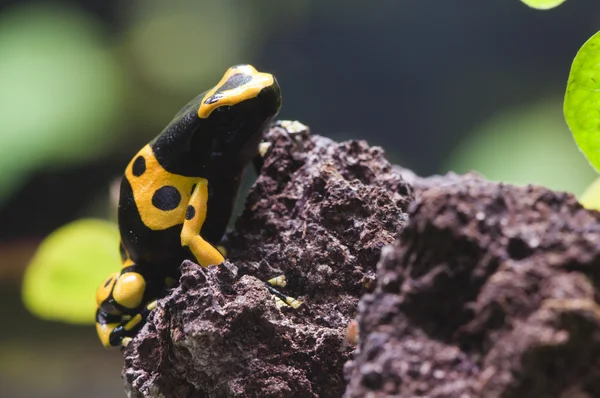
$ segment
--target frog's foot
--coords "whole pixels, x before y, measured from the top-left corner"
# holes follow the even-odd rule
[[[221,264],[225,258],[219,250],[201,236],[201,231],[205,221],[207,213],[208,191],[208,180],[201,178],[197,183],[193,191],[189,201],[181,233],[181,245],[188,248],[195,258],[197,263],[204,267]]]
[[[135,335],[142,327],[146,322],[151,311],[156,308],[157,301],[153,300],[141,309],[141,311],[134,315],[123,315],[121,318],[121,322],[114,327],[110,333],[107,340],[108,344],[107,347],[127,346]]]

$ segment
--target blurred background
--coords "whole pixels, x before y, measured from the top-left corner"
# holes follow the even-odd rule
[[[97,244],[116,240],[114,224],[91,221],[55,238],[56,250],[31,262],[39,243],[55,229],[84,217],[115,221],[110,187],[137,150],[162,130],[182,105],[217,82],[229,65],[248,62],[277,76],[283,92],[282,118],[297,119],[311,126],[313,132],[339,140],[364,139],[385,149],[390,160],[422,175],[475,169],[491,179],[523,184],[534,183],[579,194],[597,175],[576,148],[562,116],[562,100],[571,62],[580,46],[600,28],[600,3],[596,0],[571,0],[551,11],[534,11],[516,0],[450,2],[435,0],[378,1],[182,0],[170,1],[148,0],[0,1],[0,303],[0,397],[124,397],[121,373],[122,357],[119,351],[102,349],[89,315],[71,317],[69,301],[78,303],[77,288],[93,303],[94,288],[104,277],[106,265],[118,270],[116,246],[108,253]],[[27,308],[41,308],[36,318]],[[47,281],[61,282],[44,288]]]

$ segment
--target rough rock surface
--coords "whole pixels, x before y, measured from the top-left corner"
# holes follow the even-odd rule
[[[247,199],[246,208],[229,237],[231,252],[225,265],[204,269],[186,261],[179,286],[161,301],[146,325],[125,351],[125,385],[130,397],[260,396],[265,397],[384,397],[600,397],[600,313],[598,287],[600,280],[600,213],[584,210],[571,195],[533,186],[519,187],[488,182],[476,174],[421,177],[385,161],[382,150],[357,140],[338,144],[319,136],[293,138],[274,128],[268,136],[274,147]],[[262,281],[284,273],[290,283],[280,290],[305,302],[299,309],[279,308]],[[359,330],[357,350],[344,339],[348,325],[357,313]]]
[[[394,246],[385,249],[378,266],[376,290],[360,300],[358,320],[360,339],[354,358],[345,367],[348,386],[344,397],[600,397],[600,308],[597,303],[600,278],[600,213],[584,210],[571,195],[533,186],[519,187],[488,182],[473,174],[462,178],[455,175],[430,179],[413,178],[417,198],[410,208],[409,223]]]
[[[405,210],[413,197],[412,189],[384,158],[383,151],[362,141],[351,141],[339,144],[318,136],[293,138],[274,127],[267,136],[273,147],[247,200],[246,208],[229,239],[231,249],[228,261],[222,266],[203,269],[189,262],[183,264],[180,285],[159,302],[145,326],[125,351],[125,366],[123,372],[129,397],[259,396],[264,397],[340,397],[346,388],[343,367],[354,348],[345,341],[346,328],[356,314],[358,299],[373,288],[375,269],[382,248],[393,243],[406,222]],[[282,291],[305,302],[299,309],[279,308],[262,281],[281,274],[286,274],[288,285]]]

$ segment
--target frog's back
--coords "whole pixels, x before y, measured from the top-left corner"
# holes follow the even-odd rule
[[[151,146],[146,144],[136,155],[127,167],[121,183],[118,217],[119,228],[122,242],[130,257],[136,264],[170,268],[179,265],[184,258],[189,258],[189,251],[181,246],[180,232],[185,218],[187,206],[193,189],[199,178],[179,175],[168,172],[159,163]]]

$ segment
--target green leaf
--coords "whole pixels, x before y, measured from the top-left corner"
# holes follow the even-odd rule
[[[100,283],[111,273],[120,269],[120,261],[118,249],[119,236],[116,224],[98,219],[81,219],[66,225],[53,232],[40,245],[25,274],[22,289],[23,300],[28,310],[41,318],[79,324],[90,324],[94,322],[95,308],[95,292]]]
[[[565,0],[521,0],[523,3],[532,8],[537,9],[543,10],[555,8],[565,2]]]
[[[600,43],[600,32],[598,32],[585,43],[578,52],[572,64],[564,101],[564,116],[577,144],[587,159],[597,171],[600,171]]]

